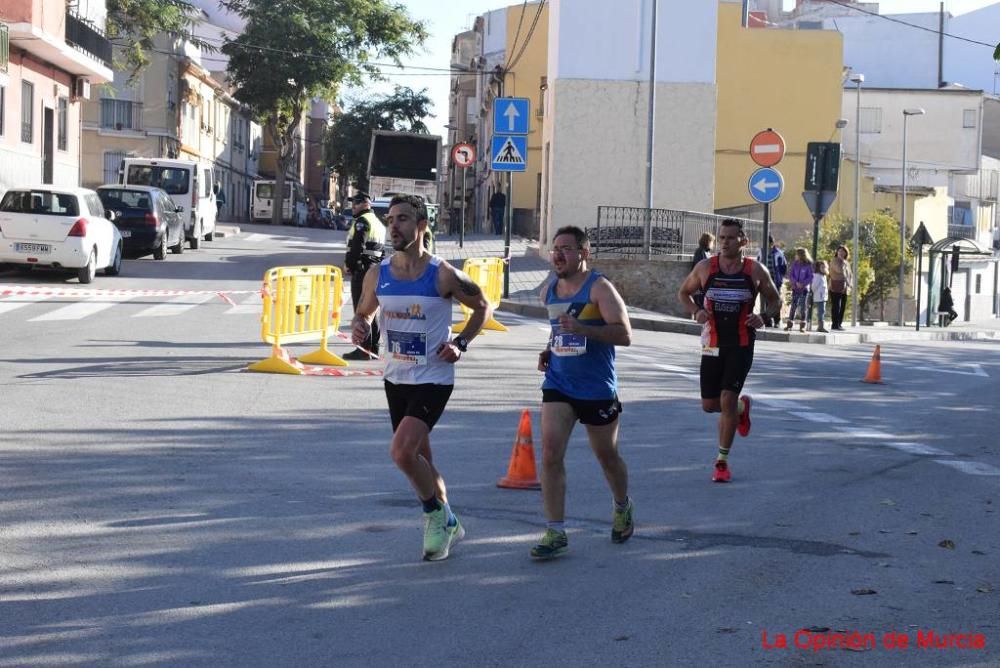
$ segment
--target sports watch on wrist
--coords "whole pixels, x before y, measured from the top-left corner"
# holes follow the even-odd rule
[[[452,341],[453,345],[459,349],[461,353],[467,352],[468,345],[468,341],[463,337],[459,335],[455,337]]]

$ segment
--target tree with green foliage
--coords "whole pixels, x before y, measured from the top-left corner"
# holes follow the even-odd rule
[[[150,62],[149,52],[155,48],[155,39],[160,33],[175,38],[182,37],[192,44],[206,51],[215,51],[211,45],[193,36],[190,31],[199,19],[199,10],[184,0],[107,0],[106,35],[118,50],[119,62],[115,62],[116,68],[129,72],[131,83],[135,81]]]
[[[425,88],[418,92],[404,86],[396,86],[392,94],[354,100],[349,109],[336,114],[325,138],[325,151],[326,161],[338,174],[342,182],[353,182],[359,190],[368,190],[367,166],[373,130],[382,130],[427,133],[428,129],[422,119],[429,117],[432,103]]]
[[[221,5],[245,19],[245,28],[242,34],[225,42],[221,51],[230,58],[226,71],[235,88],[234,97],[249,107],[253,116],[265,127],[277,150],[276,183],[272,223],[280,222],[285,175],[297,160],[301,121],[312,98],[333,100],[342,83],[361,85],[364,76],[380,77],[380,70],[373,58],[386,58],[398,64],[427,38],[424,24],[409,17],[402,6],[384,0],[221,0]]]
[[[859,227],[859,242],[858,275],[855,279],[855,288],[858,292],[860,313],[864,315],[877,301],[880,310],[879,319],[885,319],[885,302],[890,295],[896,292],[900,259],[899,250],[899,221],[886,209],[867,214],[861,220]],[[853,250],[853,219],[837,215],[830,215],[822,222],[820,228],[818,259],[832,259],[838,246],[843,245]],[[909,247],[905,259],[907,272],[912,268],[912,257]]]

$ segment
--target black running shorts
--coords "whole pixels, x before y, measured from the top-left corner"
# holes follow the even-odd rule
[[[718,347],[718,356],[702,355],[700,373],[701,395],[702,399],[716,399],[720,397],[722,391],[731,391],[738,394],[742,389],[753,362],[753,345],[745,347],[735,346]]]
[[[594,400],[586,400],[573,398],[553,389],[543,389],[543,403],[566,403],[571,406],[578,420],[585,425],[602,426],[614,423],[623,409],[622,405],[617,396],[608,399]]]
[[[420,384],[411,385],[405,384],[394,384],[388,381],[384,381],[385,391],[388,403],[391,420],[394,434],[403,418],[408,416],[418,418],[427,424],[428,430],[432,429],[441,416],[453,390],[454,385]]]

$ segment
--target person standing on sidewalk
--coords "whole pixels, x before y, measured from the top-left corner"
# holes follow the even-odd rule
[[[491,197],[489,201],[489,206],[491,213],[494,234],[499,235],[503,233],[503,224],[506,205],[506,196],[499,188]]]
[[[630,346],[631,327],[624,302],[611,282],[598,272],[587,268],[591,242],[579,227],[563,227],[556,231],[552,245],[551,260],[557,279],[546,286],[544,296],[551,327],[549,345],[539,354],[538,369],[544,372],[542,414],[542,493],[547,527],[541,541],[530,550],[535,559],[552,559],[568,551],[568,540],[564,525],[566,480],[564,460],[572,430],[578,420],[586,427],[591,447],[603,470],[612,493],[613,509],[611,538],[614,543],[624,543],[633,533],[633,503],[629,497],[627,468],[618,448],[619,416],[623,407],[618,399],[615,363],[615,346]]]
[[[363,284],[369,268],[380,263],[384,255],[386,229],[382,222],[370,208],[370,196],[364,192],[357,192],[352,200],[353,224],[347,236],[347,250],[345,258],[345,272],[351,275],[351,292],[353,309],[357,309],[362,294]],[[357,342],[363,347],[377,356],[380,343],[380,332],[377,324],[373,322],[370,337],[362,342]],[[366,361],[372,358],[360,348],[343,355],[343,359],[354,361]]]
[[[778,292],[779,296],[777,307],[773,309],[771,304],[761,303],[761,313],[766,327],[780,326],[782,304],[781,291],[788,268],[787,261],[783,252],[775,241],[773,236],[768,236],[768,251],[761,250],[757,258],[759,263],[765,265]],[[777,317],[772,319],[767,315],[771,312],[777,312]]]
[[[699,263],[687,277],[678,292],[679,303],[703,325],[700,377],[703,411],[710,413],[719,413],[719,447],[714,466],[713,482],[729,482],[731,478],[728,459],[736,431],[746,437],[750,431],[751,396],[740,394],[752,365],[756,330],[764,325],[764,317],[752,311],[759,293],[771,310],[766,315],[777,319],[780,306],[777,290],[768,271],[759,263],[742,255],[748,241],[740,220],[730,218],[722,221],[718,236],[719,254]],[[692,296],[699,290],[705,291],[704,306],[699,308]]]
[[[352,339],[357,346],[368,339],[374,314],[380,308],[386,342],[387,363],[384,372],[384,384],[393,431],[390,457],[410,482],[423,506],[424,516],[423,559],[430,561],[446,560],[453,544],[465,535],[464,529],[448,503],[445,481],[433,462],[429,434],[443,413],[454,386],[454,364],[461,359],[489,316],[490,307],[478,285],[466,274],[425,250],[423,241],[428,225],[426,207],[421,197],[399,194],[392,199],[386,219],[394,254],[369,270],[364,278],[362,295],[352,322]],[[452,301],[457,300],[472,310],[468,323],[459,335],[451,339]]]
[[[827,261],[815,261],[813,278],[811,286],[812,300],[816,310],[816,315],[818,327],[817,331],[821,333],[828,333],[824,322],[827,299],[828,299],[828,283],[827,278],[828,268]]]
[[[804,332],[807,320],[807,304],[810,293],[813,276],[813,261],[808,251],[801,247],[796,249],[796,255],[788,274],[789,283],[792,291],[792,301],[785,331],[791,331],[797,314],[800,326],[800,332]]]
[[[846,246],[841,245],[836,249],[836,253],[829,266],[829,289],[831,305],[831,330],[843,330],[842,325],[846,309],[847,298],[853,288],[853,276],[850,261],[849,263],[850,253]]]

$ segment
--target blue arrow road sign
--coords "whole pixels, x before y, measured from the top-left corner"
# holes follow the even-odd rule
[[[526,136],[495,136],[492,141],[491,152],[491,167],[493,171],[526,172],[527,142]]]
[[[523,134],[527,135],[529,131],[530,109],[530,102],[529,98],[511,97],[503,97],[495,99],[493,109],[493,133],[510,135]]]
[[[761,203],[771,203],[778,199],[782,193],[783,189],[783,178],[779,172],[775,169],[766,167],[756,170],[750,177],[748,184],[749,191],[753,199]]]

